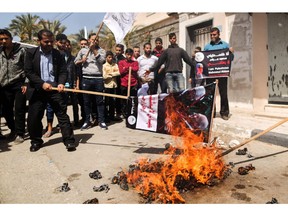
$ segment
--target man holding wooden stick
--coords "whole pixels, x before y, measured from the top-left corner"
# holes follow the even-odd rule
[[[30,82],[30,87],[27,93],[29,100],[28,121],[27,119],[29,133],[31,142],[30,151],[35,152],[39,150],[43,145],[42,134],[43,127],[42,122],[43,115],[48,102],[50,103],[57,117],[61,131],[63,141],[68,151],[75,151],[77,146],[75,140],[73,131],[69,116],[66,114],[67,108],[63,95],[64,85],[67,79],[67,72],[65,60],[63,55],[61,55],[59,51],[53,48],[54,36],[52,32],[45,29],[43,29],[38,32],[38,41],[40,45],[37,47],[28,49],[25,56],[24,69],[26,75]],[[58,92],[52,91],[53,87],[57,87]]]
[[[102,92],[103,94],[104,88],[103,75],[102,69],[105,59],[106,51],[99,46],[99,39],[96,33],[91,33],[88,38],[89,48],[83,47],[78,53],[74,61],[76,65],[82,65],[82,89],[86,91]],[[91,110],[92,106],[92,100],[96,100],[98,119],[99,127],[106,130],[108,129],[105,123],[105,117],[104,113],[105,111],[105,107],[103,95],[98,95],[84,94],[83,97],[84,102],[85,118],[84,124],[82,125],[81,130],[85,130],[91,127],[92,125],[90,121],[90,116],[92,112]]]

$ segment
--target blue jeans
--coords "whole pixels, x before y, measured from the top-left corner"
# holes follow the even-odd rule
[[[52,107],[51,104],[47,103],[46,113],[47,121],[48,122],[52,123],[54,118],[54,112]]]
[[[105,122],[105,116],[104,114],[105,110],[104,97],[101,95],[83,94],[84,105],[85,115],[86,115],[85,119],[85,123],[88,123],[90,120],[90,116],[91,114],[96,112],[96,109],[93,113],[91,109],[92,107],[92,101],[95,100],[96,102],[98,117],[98,122],[100,123]],[[103,92],[104,91],[104,87],[103,78],[98,77],[100,78],[91,78],[93,79],[87,78],[83,78],[82,81],[82,90],[89,91],[99,92]]]
[[[172,93],[181,91],[185,89],[184,77],[182,73],[183,72],[166,72],[166,80],[168,88],[168,93]]]

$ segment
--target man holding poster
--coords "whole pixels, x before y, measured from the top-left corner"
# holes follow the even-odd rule
[[[218,28],[214,27],[210,29],[210,34],[211,42],[204,47],[204,51],[218,50],[229,49],[230,56],[231,56],[229,60],[233,61],[234,57],[234,51],[232,47],[230,47],[228,43],[220,39],[220,31]],[[220,114],[222,118],[222,119],[227,120],[229,119],[229,107],[227,91],[227,84],[228,78],[227,73],[224,73],[223,76],[219,76],[217,77],[220,96],[221,105],[220,110]],[[214,83],[216,78],[207,78],[206,80],[206,84]],[[215,107],[214,114],[214,118],[216,113],[216,109]],[[230,70],[230,65],[229,68]]]

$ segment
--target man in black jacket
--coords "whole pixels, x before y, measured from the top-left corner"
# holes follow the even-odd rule
[[[61,55],[59,51],[53,48],[54,36],[51,31],[44,29],[38,32],[38,40],[41,45],[36,48],[31,48],[27,50],[25,57],[25,64],[24,68],[26,75],[30,82],[31,89],[29,97],[28,124],[28,130],[31,141],[30,151],[33,152],[37,151],[43,146],[42,133],[43,127],[42,120],[47,103],[48,101],[50,103],[58,120],[62,135],[63,141],[68,151],[72,151],[76,150],[75,140],[71,123],[69,117],[66,112],[67,110],[67,106],[64,100],[64,85],[67,79],[67,70],[65,60],[63,55]],[[59,92],[53,91],[51,87],[57,87]]]
[[[184,90],[185,88],[185,82],[182,70],[183,70],[183,66],[182,59],[186,63],[192,67],[193,67],[194,64],[192,60],[184,49],[179,47],[177,43],[176,44],[177,39],[175,33],[169,33],[169,40],[170,44],[160,57],[157,63],[156,68],[160,68],[161,65],[165,63],[165,67],[166,75],[165,75],[168,87],[168,93],[178,92]],[[149,70],[153,71],[154,67]]]

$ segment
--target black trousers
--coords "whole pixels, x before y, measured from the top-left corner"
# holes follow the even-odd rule
[[[158,73],[156,74],[155,72],[155,79],[154,77],[155,85],[153,94],[157,94],[158,87],[158,83],[159,85],[160,83],[161,93],[167,93],[167,89],[168,87],[166,81],[165,72],[160,72],[162,73]]]
[[[222,78],[217,78],[218,80],[218,86],[220,97],[220,115],[223,116],[228,116],[229,114],[229,106],[227,90],[228,81],[228,77],[220,77]],[[209,84],[215,82],[216,79],[212,78],[207,78],[206,80],[206,84]],[[215,111],[213,112],[216,112],[216,107],[215,105]]]
[[[6,120],[8,128],[12,131],[15,131],[17,135],[24,136],[25,132],[25,126],[26,104],[26,95],[22,93],[21,87],[23,83],[19,82],[14,84],[3,87],[1,92],[1,100],[3,107],[3,115]]]
[[[42,120],[45,110],[47,106],[47,102],[49,102],[58,120],[59,125],[61,129],[62,139],[65,145],[69,143],[75,143],[75,140],[73,131],[72,126],[70,122],[69,116],[67,114],[67,106],[64,99],[64,93],[60,93],[56,91],[47,92],[42,89],[38,91],[34,91],[33,95],[29,101],[28,118],[28,130],[31,140],[31,144],[36,144],[40,145],[43,144],[42,135],[43,126],[42,124]]]
[[[105,97],[106,116],[108,118],[114,118],[115,114],[115,110],[116,98],[112,97],[107,97],[109,96]],[[116,88],[105,88],[105,93],[112,94],[116,94]]]
[[[121,99],[122,101],[122,113],[125,118],[128,116],[128,112],[127,108],[128,100],[126,99]],[[137,96],[137,92],[138,88],[136,84],[135,86],[131,86],[130,89],[130,96]],[[128,87],[121,86],[121,93],[123,96],[127,96],[128,92]]]
[[[121,115],[122,111],[122,100],[119,98],[115,98],[115,107],[117,115]],[[116,93],[118,95],[122,95],[121,90],[121,76],[117,76],[116,79],[117,84]]]
[[[74,123],[78,124],[79,120],[79,116],[78,97],[77,93],[71,92],[66,92],[66,104],[69,105],[71,104],[72,106],[73,113],[73,117]]]

